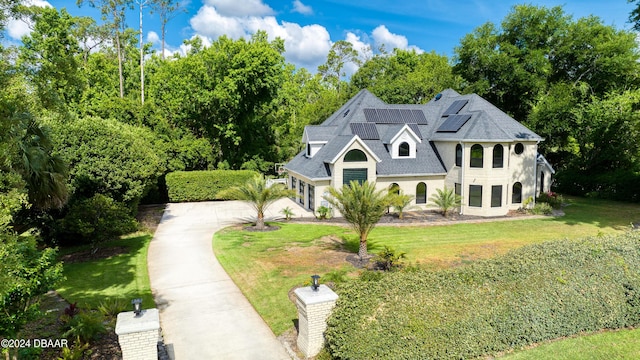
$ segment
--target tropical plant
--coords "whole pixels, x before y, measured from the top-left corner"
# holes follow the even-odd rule
[[[325,206],[320,206],[316,211],[317,215],[316,216],[318,219],[323,220],[329,218],[331,209]]]
[[[460,206],[461,202],[461,198],[459,195],[455,194],[455,190],[448,188],[445,185],[444,189],[436,189],[436,194],[429,198],[441,211],[444,217],[446,217],[449,211],[455,208]]]
[[[281,212],[285,217],[285,218],[288,222],[294,214],[292,209],[288,206],[281,210]]]
[[[401,260],[407,257],[405,252],[397,251],[394,249],[385,245],[383,249],[379,252],[377,254],[376,258],[374,259],[376,267],[381,270],[388,271],[396,269],[402,267]]]
[[[380,190],[375,190],[375,183],[369,182],[360,183],[356,181],[351,181],[349,185],[344,184],[340,190],[333,187],[328,187],[329,195],[324,198],[336,209],[341,213],[344,218],[358,235],[360,240],[358,255],[362,261],[367,255],[367,237],[385,212],[388,204],[388,195],[386,189]]]
[[[415,197],[414,196],[401,193],[394,194],[389,194],[389,202],[390,204],[398,214],[399,219],[403,219],[404,212],[409,209],[411,204]]]
[[[264,215],[268,207],[278,200],[283,198],[296,196],[295,191],[288,189],[282,184],[276,183],[268,186],[264,175],[258,175],[241,186],[233,187],[219,192],[217,197],[239,200],[250,204],[257,214],[257,218],[255,226],[258,229],[265,229]]]

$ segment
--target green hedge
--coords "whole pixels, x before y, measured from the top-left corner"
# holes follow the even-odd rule
[[[217,197],[217,193],[221,190],[234,186],[239,186],[259,173],[247,170],[214,170],[212,171],[183,171],[173,172],[166,175],[166,183],[170,202],[208,201],[213,200],[225,200]]]
[[[338,288],[340,298],[329,320],[326,334],[327,350],[335,359],[464,359],[475,358],[538,342],[584,332],[640,325],[640,232],[616,237],[597,237],[580,240],[561,240],[524,247],[494,259],[476,262],[467,266],[438,272],[418,271],[385,274],[379,281],[357,280]]]

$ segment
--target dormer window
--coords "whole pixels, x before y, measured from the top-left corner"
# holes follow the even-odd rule
[[[366,154],[362,151],[358,149],[353,149],[346,153],[344,157],[344,162],[366,162],[367,158]]]
[[[399,145],[398,150],[398,156],[401,157],[406,157],[410,156],[410,146],[407,142],[403,142]]]
[[[307,143],[307,145],[306,150],[307,148],[306,155],[307,157],[311,157],[312,155],[311,156],[312,147],[311,149],[311,144]]]

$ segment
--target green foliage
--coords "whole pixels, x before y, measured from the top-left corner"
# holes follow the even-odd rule
[[[352,181],[349,185],[344,185],[339,189],[328,187],[329,195],[325,199],[340,213],[358,235],[360,242],[358,254],[361,260],[367,256],[367,237],[385,212],[389,201],[387,193],[385,189],[376,191],[375,184],[367,181],[361,184],[356,181]]]
[[[405,252],[397,251],[394,249],[385,245],[381,251],[377,253],[376,257],[374,259],[375,267],[380,270],[389,271],[397,269],[402,267],[401,260],[407,257]]]
[[[550,191],[551,192],[541,193],[536,199],[536,203],[545,202],[543,203],[548,203],[552,208],[556,209],[560,209],[562,206],[564,202],[564,200],[563,196],[557,193]]]
[[[322,276],[322,279],[326,282],[330,282],[334,284],[343,283],[347,281],[347,276],[348,270],[343,268],[344,269],[336,269],[329,272],[328,272]]]
[[[281,212],[285,217],[285,218],[288,222],[294,214],[293,210],[288,206],[281,210]]]
[[[57,251],[50,248],[38,250],[35,238],[27,237],[20,237],[6,233],[0,233],[0,336],[9,337],[15,336],[24,324],[38,314],[38,296],[48,291],[63,278],[62,273],[62,265],[56,260]]]
[[[186,56],[174,60],[151,63],[148,68],[150,73],[148,90],[149,100],[157,104],[158,117],[169,119],[171,125],[187,130],[199,137],[205,137],[211,142],[215,156],[214,162],[227,161],[233,169],[238,169],[244,163],[252,160],[255,156],[268,161],[272,160],[274,149],[273,144],[274,134],[271,127],[270,117],[261,116],[263,107],[268,105],[276,95],[283,78],[284,58],[281,54],[284,50],[282,41],[277,39],[269,43],[265,32],[258,32],[249,39],[233,40],[224,36],[220,37],[209,46]]]
[[[116,318],[119,313],[129,310],[130,305],[122,299],[117,298],[115,299],[107,300],[100,302],[97,309],[104,317],[109,318]]]
[[[377,281],[354,281],[341,287],[339,300],[329,320],[326,335],[328,351],[337,359],[404,359],[427,358],[449,359],[476,358],[543,341],[591,331],[637,326],[640,322],[640,254],[638,249],[639,233],[627,233],[622,235],[587,238],[580,240],[560,240],[522,247],[499,257],[444,271],[389,272]]]
[[[156,145],[156,137],[150,130],[140,127],[124,124],[115,120],[106,120],[98,118],[83,118],[68,122],[51,122],[56,149],[70,166],[70,175],[71,187],[75,198],[90,198],[96,194],[103,194],[117,201],[127,203],[133,210],[148,190],[154,186],[158,178],[164,171],[166,162],[164,156]]]
[[[115,239],[122,235],[130,233],[137,229],[137,223],[127,206],[101,194],[97,194],[90,198],[79,200],[72,203],[69,208],[68,212],[64,218],[57,221],[56,237],[59,242],[66,245],[75,244],[91,244],[94,249],[106,241]]]
[[[436,189],[436,194],[432,196],[429,200],[433,202],[441,211],[444,217],[446,217],[449,211],[456,208],[460,206],[461,202],[461,197],[455,193],[455,189],[451,188],[447,188],[445,185],[444,189]]]
[[[225,198],[219,196],[220,192],[225,189],[243,184],[258,174],[256,172],[247,170],[214,170],[212,171],[183,171],[173,172],[166,175],[166,180],[169,197],[170,202],[208,201],[213,200],[224,200]]]
[[[89,350],[89,343],[83,342],[77,337],[76,340],[72,346],[62,348],[61,355],[57,360],[79,360],[83,359],[85,355],[90,355],[92,350]]]
[[[434,52],[420,54],[413,50],[393,49],[393,54],[378,54],[364,63],[352,77],[351,82],[352,91],[356,92],[362,89],[367,89],[384,101],[391,104],[422,104],[428,102],[438,93],[444,89],[451,88],[457,89],[461,87],[462,81],[461,76],[453,74],[451,66],[447,57],[442,55],[438,55]]]
[[[534,207],[529,210],[530,213],[537,215],[551,215],[553,211],[553,208],[549,203],[545,202],[538,202],[540,203],[536,203]]]
[[[329,218],[331,214],[331,209],[328,207],[324,206],[320,206],[315,210],[317,219],[324,220]]]
[[[409,195],[400,193],[389,193],[389,203],[394,209],[398,214],[399,219],[404,219],[404,212],[409,209],[411,204],[415,198],[413,195]]]
[[[256,212],[257,218],[255,227],[260,229],[265,227],[264,219],[265,213],[269,206],[279,199],[296,196],[295,190],[287,189],[284,184],[276,183],[268,185],[267,180],[263,175],[257,175],[243,184],[238,186],[233,187],[222,190],[217,196],[224,199],[230,199],[243,201],[249,204]]]
[[[83,311],[71,319],[67,324],[68,328],[63,335],[67,337],[79,338],[83,342],[89,342],[97,339],[101,335],[106,332],[103,315],[97,312]]]

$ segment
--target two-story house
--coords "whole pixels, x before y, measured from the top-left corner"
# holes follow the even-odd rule
[[[376,182],[378,188],[399,189],[404,193],[415,196],[414,205],[425,208],[431,204],[429,198],[440,188],[453,188],[462,198],[461,213],[482,216],[502,216],[510,210],[522,207],[525,199],[549,190],[553,169],[538,151],[538,144],[542,138],[476,94],[462,95],[448,88],[426,104],[418,105],[406,105],[386,104],[365,89],[361,91],[320,125],[305,127],[302,141],[306,148],[285,166],[288,173],[288,186],[299,193],[298,203],[306,209],[313,210],[326,203],[323,199],[330,185],[338,188],[352,180]]]

